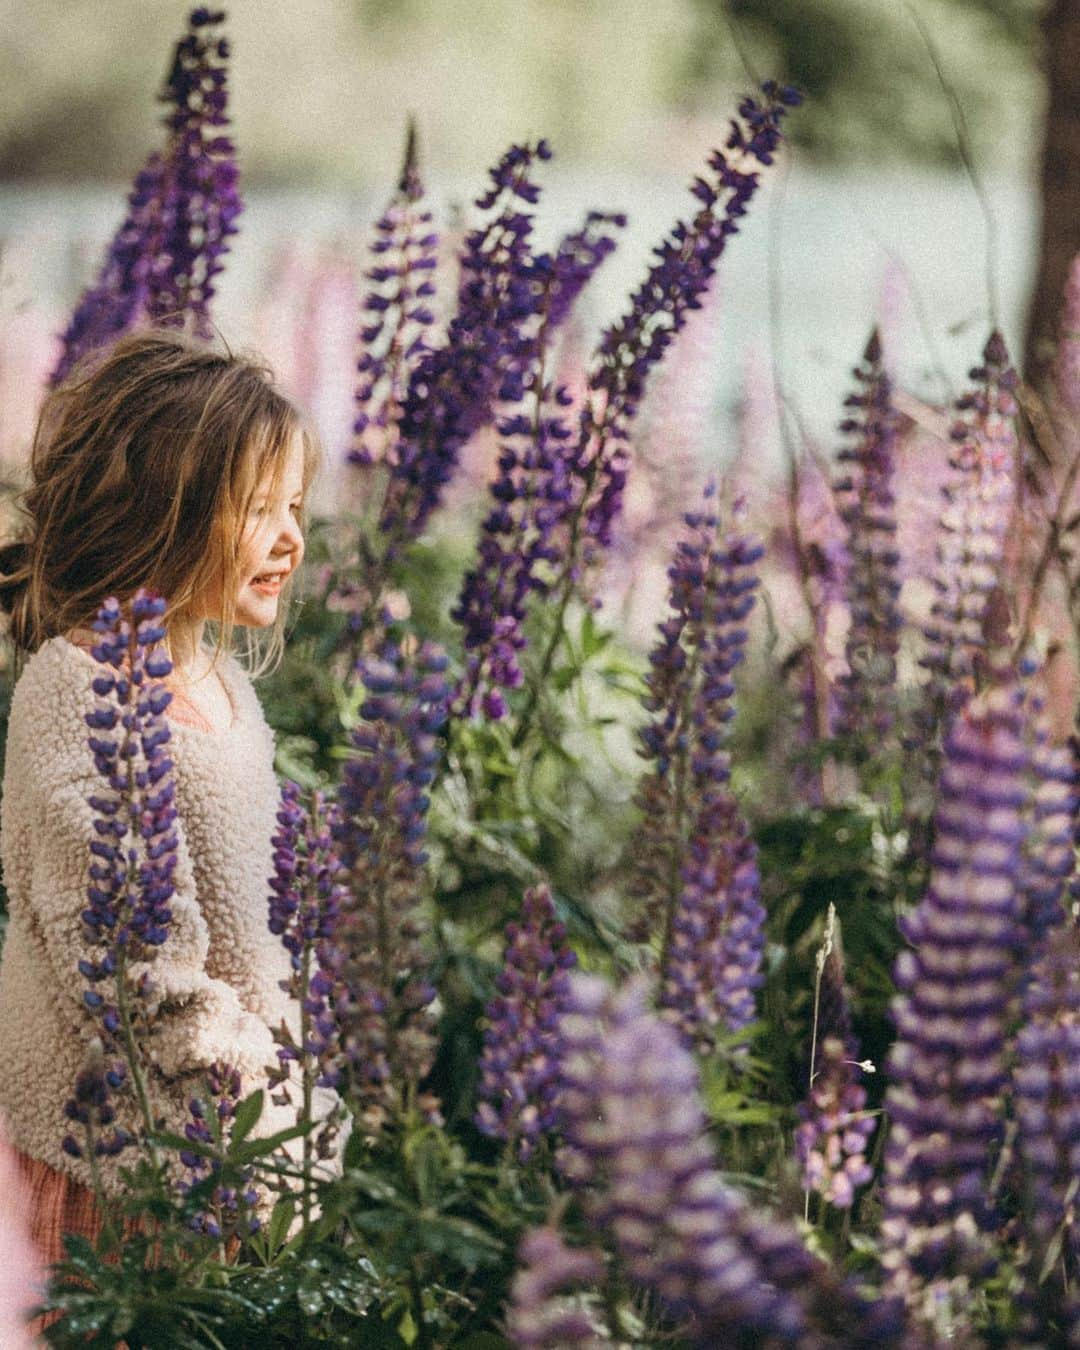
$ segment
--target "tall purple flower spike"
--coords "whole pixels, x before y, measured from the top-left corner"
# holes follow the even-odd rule
[[[337,1086],[341,1072],[335,1017],[329,1001],[333,985],[333,945],[342,907],[348,903],[348,888],[339,880],[344,868],[332,838],[342,822],[338,805],[319,789],[313,790],[310,816],[302,803],[300,786],[290,780],[282,785],[277,830],[273,837],[274,875],[267,880],[270,888],[268,925],[290,954],[291,974],[281,987],[302,1006],[302,1030],[299,1043],[285,1025],[275,1032],[281,1062],[310,1060],[319,1086]]]
[[[983,351],[983,364],[970,370],[976,387],[957,400],[950,458],[955,480],[945,489],[946,505],[942,515],[932,617],[924,630],[928,648],[920,663],[931,673],[927,691],[934,730],[970,694],[976,662],[987,649],[986,625],[990,598],[998,587],[1005,538],[1015,493],[1016,432],[1015,428],[1017,376],[1000,333],[993,331]]]
[[[525,622],[532,597],[545,598],[556,580],[565,545],[567,516],[573,500],[570,454],[574,436],[566,415],[574,400],[564,386],[544,378],[553,335],[570,311],[580,291],[616,245],[607,228],[624,226],[624,215],[589,212],[584,228],[564,237],[555,253],[536,256],[532,269],[541,296],[535,321],[520,333],[509,365],[514,369],[516,400],[506,401],[496,424],[500,437],[497,474],[490,487],[491,507],[481,529],[477,561],[466,575],[452,618],[462,624],[468,664],[460,696],[466,709],[498,719],[506,710],[503,693],[524,683],[518,655],[526,645]]]
[[[769,82],[762,86],[763,100],[744,98],[724,149],[716,150],[709,159],[710,177],[695,177],[690,190],[701,206],[690,223],[679,221],[655,251],[659,259],[632,297],[627,313],[603,332],[588,381],[589,397],[583,410],[574,456],[576,494],[571,567],[590,562],[595,551],[608,546],[615,517],[620,510],[629,463],[629,432],[649,375],[692,310],[698,309],[726,246],[758,188],[761,169],[772,164],[781,138],[781,119],[802,100],[798,91]]]
[[[575,976],[564,1026],[565,1045],[560,1096],[566,1142],[560,1169],[579,1191],[588,1221],[612,1244],[631,1286],[650,1289],[685,1327],[689,1343],[699,1347],[723,1345],[888,1345],[898,1343],[895,1306],[871,1311],[810,1254],[792,1226],[752,1207],[718,1175],[706,1133],[695,1064],[674,1028],[646,1009],[644,986],[634,981],[616,993],[595,977]]]
[[[895,446],[899,431],[899,416],[892,403],[891,382],[883,364],[880,337],[875,329],[868,342],[861,365],[852,372],[861,389],[847,397],[844,405],[853,410],[839,425],[853,440],[836,455],[840,470],[833,486],[847,531],[850,566],[848,587],[851,621],[846,646],[848,672],[841,684],[837,732],[845,736],[871,735],[876,744],[889,735],[895,718],[896,663],[901,623],[897,600],[900,590],[893,483]]]
[[[687,535],[679,542],[670,571],[669,615],[660,626],[660,641],[651,653],[646,706],[653,717],[641,733],[642,749],[652,766],[643,778],[637,796],[641,817],[631,892],[643,902],[644,914],[634,931],[642,939],[660,930],[659,1001],[687,1040],[705,1049],[718,1034],[743,1029],[755,1016],[753,991],[760,980],[764,912],[760,904],[756,849],[728,783],[727,727],[734,713],[732,673],[743,658],[747,634],[745,622],[753,606],[758,582],[754,569],[763,552],[756,540],[734,530],[724,538],[718,535],[719,518],[709,505],[710,487],[704,511],[686,514]]]
[[[419,173],[416,128],[410,118],[402,169],[395,195],[375,225],[377,237],[371,245],[374,261],[363,276],[373,284],[362,303],[365,321],[359,333],[361,352],[356,368],[360,377],[355,394],[354,444],[347,457],[356,465],[396,462],[398,426],[410,375],[420,360],[432,350],[427,338],[435,317],[430,305],[436,293],[434,274],[437,264],[438,233],[432,226],[433,213],[425,208],[423,184]]]
[[[413,368],[399,414],[397,451],[381,512],[380,527],[391,549],[420,534],[456,467],[459,453],[466,440],[489,420],[495,399],[514,399],[520,378],[507,368],[506,354],[520,326],[536,316],[538,297],[532,285],[530,237],[533,228],[531,215],[521,208],[538,200],[540,188],[529,176],[535,161],[551,158],[546,140],[512,147],[490,172],[492,187],[475,202],[478,209],[492,213],[486,222],[466,235],[456,309],[442,345],[422,354]]]
[[[890,1122],[884,1160],[883,1258],[892,1291],[901,1295],[924,1324],[951,1336],[966,1328],[974,1284],[992,1267],[989,1235],[1000,1222],[988,1183],[1003,1136],[1002,1098],[1008,1086],[1007,1039],[1017,1007],[1020,971],[1018,952],[1025,942],[1021,876],[1031,821],[1030,757],[1026,746],[1024,694],[1015,682],[996,683],[959,713],[946,742],[936,814],[931,876],[927,893],[904,929],[912,947],[897,960],[894,1014],[897,1038],[887,1063],[891,1082],[884,1107]]]
[[[377,1124],[392,1105],[394,1093],[425,1076],[433,1057],[433,1035],[429,1007],[435,992],[428,981],[422,939],[427,790],[434,777],[449,695],[446,655],[434,644],[424,643],[414,653],[389,637],[378,652],[363,658],[358,671],[367,695],[359,709],[361,720],[351,736],[355,756],[346,761],[339,795],[340,817],[332,827],[348,886],[326,947],[346,1090]]]
[[[600,1309],[590,1310],[581,1296],[571,1297],[573,1291],[596,1286],[602,1281],[605,1272],[599,1254],[588,1248],[570,1248],[555,1227],[545,1227],[527,1231],[521,1241],[518,1254],[519,1268],[512,1283],[506,1319],[506,1329],[511,1344],[518,1350],[601,1350],[612,1343],[599,1333]]]
[[[99,1020],[104,1055],[117,1056],[124,1032],[121,1001],[150,997],[154,989],[146,972],[133,981],[130,972],[132,965],[152,962],[156,950],[168,939],[177,849],[175,786],[166,748],[170,735],[164,713],[173,695],[159,682],[173,669],[163,650],[165,600],[141,589],[131,601],[129,622],[115,597],[105,601],[92,625],[99,638],[91,653],[103,668],[91,683],[99,705],[86,716],[89,748],[103,783],[88,800],[95,813],[86,907],[81,915],[85,939],[93,954],[79,961],[79,971],[89,984],[83,998],[88,1010]],[[97,1088],[120,1089],[128,1080],[123,1065],[115,1060],[92,1074]],[[118,1153],[131,1138],[120,1128],[97,1139],[98,1153]],[[81,1147],[70,1137],[63,1143],[67,1152],[80,1157]],[[80,1114],[69,1111],[69,1118],[86,1123]]]
[[[211,336],[210,303],[215,293],[214,279],[223,269],[222,259],[242,208],[234,146],[226,131],[228,41],[214,31],[224,19],[224,11],[199,7],[190,12],[188,33],[178,42],[160,100],[171,106],[164,122],[169,132],[164,153],[153,152],[137,176],[128,199],[128,214],[110,245],[97,280],[82,296],[63,338],[63,350],[50,382],[56,386],[83,355],[115,338],[142,320],[179,325],[190,319],[196,333]]]
[[[505,963],[497,982],[498,994],[487,1006],[488,1021],[481,1058],[476,1124],[483,1133],[509,1142],[522,1161],[532,1155],[542,1134],[556,1125],[555,1091],[561,1048],[559,1025],[569,989],[569,973],[577,959],[567,944],[565,927],[556,921],[553,901],[547,886],[535,886],[525,892],[520,921],[507,925]]]

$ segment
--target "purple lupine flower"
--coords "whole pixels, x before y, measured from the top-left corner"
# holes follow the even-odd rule
[[[576,1347],[580,1350],[600,1350],[611,1343],[599,1334],[599,1309],[592,1313],[581,1295],[571,1297],[571,1291],[598,1284],[604,1277],[604,1268],[600,1254],[588,1248],[570,1248],[555,1227],[545,1227],[528,1231],[522,1238],[518,1253],[519,1267],[512,1284],[506,1318],[506,1331],[511,1344],[518,1350],[562,1350],[566,1347]]]
[[[938,549],[939,569],[933,583],[937,594],[924,632],[928,646],[920,662],[930,673],[927,695],[933,732],[948,712],[955,710],[969,694],[977,661],[987,646],[985,623],[993,618],[989,599],[999,587],[999,574],[1015,491],[1016,432],[1015,427],[1017,377],[1001,335],[995,329],[983,350],[983,364],[969,372],[977,387],[957,399],[950,460],[955,480],[945,489],[946,505],[941,518]]]
[[[418,171],[416,125],[410,118],[403,165],[395,195],[374,227],[378,236],[370,248],[376,259],[363,276],[374,285],[361,304],[366,319],[359,333],[362,352],[356,367],[360,377],[355,396],[357,413],[353,428],[354,443],[347,460],[358,465],[395,461],[398,427],[409,376],[421,358],[432,350],[426,338],[435,317],[430,306],[436,291],[434,276],[438,235],[432,227],[432,212],[423,208],[424,188]]]
[[[225,18],[224,11],[199,7],[190,12],[190,31],[179,43],[161,100],[172,107],[164,122],[169,131],[167,187],[163,204],[163,247],[168,259],[168,267],[157,265],[159,280],[151,299],[150,315],[162,322],[179,324],[190,314],[196,333],[207,339],[213,334],[208,310],[216,289],[214,279],[223,269],[222,257],[228,248],[227,238],[237,233],[236,220],[242,210],[234,143],[227,133],[227,63],[230,53],[228,40],[214,31]]]
[[[1059,337],[1054,368],[1054,388],[1061,406],[1073,415],[1080,413],[1080,253],[1071,261],[1063,297]]]
[[[895,446],[899,431],[899,415],[893,406],[891,381],[883,365],[880,337],[875,329],[867,343],[862,364],[852,372],[861,389],[845,398],[845,406],[854,410],[839,426],[853,437],[851,445],[838,451],[837,462],[844,466],[832,485],[848,535],[847,549],[850,560],[848,591],[851,620],[846,646],[848,673],[841,681],[837,732],[845,736],[867,735],[879,743],[892,729],[895,713],[896,662],[901,621],[897,602],[900,590],[893,483]]]
[[[629,427],[643,395],[646,380],[691,311],[698,308],[730,236],[738,232],[738,223],[759,185],[760,169],[771,164],[781,138],[780,124],[788,109],[802,101],[798,92],[769,81],[763,86],[764,100],[744,98],[724,149],[715,150],[709,161],[710,178],[695,177],[690,190],[701,206],[690,223],[679,221],[655,251],[660,257],[632,298],[626,315],[604,330],[588,380],[589,398],[583,409],[574,460],[577,494],[569,568],[590,562],[595,549],[610,544],[612,522],[619,511],[628,468]]]
[[[616,993],[595,977],[575,976],[564,1026],[565,1045],[559,1094],[566,1145],[560,1157],[561,1172],[579,1189],[587,1218],[612,1244],[631,1284],[654,1290],[673,1317],[686,1322],[689,1341],[701,1348],[723,1344],[830,1345],[893,1344],[896,1334],[884,1317],[875,1317],[811,1255],[792,1226],[752,1207],[720,1178],[708,1143],[695,1063],[674,1028],[646,1009],[644,984],[635,980]]]
[[[337,878],[344,868],[332,840],[341,817],[337,804],[320,789],[313,790],[310,816],[302,802],[302,789],[293,781],[282,784],[277,833],[273,834],[274,875],[267,880],[270,888],[268,927],[280,939],[290,955],[291,975],[281,986],[301,1007],[301,1034],[298,1042],[286,1025],[274,1032],[284,1070],[291,1060],[305,1065],[305,1073],[314,1072],[319,1086],[336,1086],[340,1078],[334,1016],[329,1001],[333,983],[331,947],[342,905],[347,902],[347,889]]]
[[[481,1058],[476,1125],[485,1134],[511,1143],[521,1161],[532,1155],[542,1134],[556,1124],[555,1092],[560,1052],[559,1020],[567,999],[569,974],[577,958],[566,942],[566,927],[557,922],[549,888],[542,885],[526,889],[520,921],[507,925],[504,966],[497,982],[498,994],[487,1006],[488,1021]]]
[[[110,341],[144,318],[161,323],[182,323],[189,313],[199,334],[210,336],[209,304],[214,294],[213,278],[222,271],[228,237],[237,232],[235,221],[242,209],[233,144],[223,129],[226,125],[228,41],[212,32],[225,13],[200,7],[190,13],[188,33],[178,43],[160,100],[172,106],[165,122],[169,136],[164,153],[153,152],[137,176],[128,199],[128,214],[111,243],[97,279],[80,300],[63,338],[63,352],[49,382],[56,386],[84,354]]]
[[[429,1069],[433,1052],[430,1006],[435,994],[426,977],[422,936],[427,794],[440,757],[439,737],[446,720],[448,699],[447,656],[433,643],[424,643],[415,651],[389,636],[377,652],[361,659],[359,673],[367,694],[359,709],[361,721],[350,736],[355,755],[346,761],[339,795],[340,815],[331,828],[349,884],[323,958],[333,977],[333,999],[344,1081],[353,1098],[369,1112],[372,1123],[378,1125],[403,1085],[419,1081]]]
[[[91,625],[100,636],[91,653],[106,669],[91,682],[100,703],[85,719],[91,731],[87,742],[104,785],[87,799],[95,814],[86,908],[81,915],[84,937],[93,954],[79,961],[79,971],[89,984],[83,1003],[100,1023],[103,1051],[113,1059],[103,1072],[105,1085],[115,1091],[132,1082],[117,1054],[132,1051],[134,1018],[146,1010],[154,989],[149,972],[157,949],[168,939],[177,845],[175,787],[166,748],[170,733],[163,714],[172,696],[159,681],[173,669],[160,644],[166,633],[159,621],[166,609],[165,600],[141,588],[130,603],[131,622],[124,618],[118,601],[110,596]],[[99,1151],[117,1151],[131,1138],[126,1130],[114,1131],[115,1149]]]
[[[546,597],[558,573],[565,522],[573,497],[568,453],[573,434],[565,413],[574,401],[565,386],[543,377],[555,326],[564,321],[581,289],[616,244],[604,227],[625,224],[625,216],[590,212],[584,228],[565,237],[554,255],[539,255],[532,266],[541,295],[535,322],[520,333],[507,362],[520,382],[521,399],[495,423],[500,436],[497,475],[489,488],[493,504],[482,526],[476,565],[466,574],[452,618],[463,625],[467,665],[460,696],[465,708],[497,719],[505,710],[503,691],[520,687],[524,679],[517,655],[526,645],[524,626],[531,596]]]
[[[651,653],[646,708],[654,715],[641,734],[643,752],[654,766],[641,783],[636,797],[642,813],[631,890],[644,904],[644,916],[634,928],[638,938],[660,930],[660,1002],[688,1040],[705,1046],[720,1032],[738,1030],[752,1021],[763,939],[756,850],[728,783],[727,726],[734,713],[732,673],[743,657],[747,634],[744,624],[754,604],[758,581],[753,569],[763,550],[754,538],[735,532],[718,539],[719,517],[708,507],[713,488],[706,490],[706,510],[686,514],[687,535],[678,543],[671,569],[670,614],[660,625],[660,641]]]
[[[62,337],[62,352],[49,382],[57,386],[86,352],[104,345],[130,328],[148,309],[153,261],[159,252],[162,227],[162,204],[166,171],[164,157],[155,150],[136,175],[128,200],[128,213],[110,244],[96,282],[82,296]]]
[[[931,878],[926,895],[904,928],[912,947],[898,958],[895,977],[900,992],[893,1007],[897,1038],[887,1063],[891,1080],[885,1104],[890,1126],[885,1150],[883,1256],[891,1287],[926,1324],[952,1336],[966,1325],[972,1285],[991,1265],[989,1234],[998,1223],[988,1179],[1003,1137],[1002,1101],[1007,1088],[1006,1039],[1017,1009],[1018,951],[1023,942],[1021,879],[1024,847],[1029,832],[1031,796],[1023,691],[1014,681],[997,682],[961,710],[947,738],[935,817]]]
[[[520,398],[520,377],[505,368],[505,353],[519,325],[534,317],[539,297],[532,283],[532,261],[529,243],[533,219],[521,206],[537,202],[540,188],[528,177],[534,161],[551,158],[547,141],[513,146],[490,172],[492,187],[475,201],[479,210],[493,212],[485,224],[467,233],[455,312],[442,345],[422,355],[411,372],[398,423],[398,449],[381,511],[380,526],[390,546],[418,535],[439,501],[466,440],[489,419],[494,400]]]
[[[88,1044],[84,1066],[76,1077],[73,1096],[64,1104],[65,1119],[82,1126],[86,1139],[85,1147],[71,1133],[61,1139],[61,1149],[72,1158],[115,1156],[132,1142],[132,1137],[123,1127],[116,1124],[116,1111],[112,1100],[115,1092],[124,1087],[126,1076],[124,1064],[106,1062],[104,1041],[94,1036]]]
[[[1075,1291],[1080,1269],[1080,1214],[1076,1201],[1076,1179],[1080,1172],[1080,938],[1074,925],[1063,923],[1048,935],[1025,990],[1023,1023],[1017,1033],[1013,1077],[1020,1150],[1029,1182],[1024,1215],[1030,1246],[1030,1268],[1021,1321],[1026,1322],[1024,1345],[1075,1344],[1080,1337],[1080,1300]]]
[[[242,1091],[242,1079],[238,1068],[217,1060],[205,1072],[206,1095],[193,1097],[189,1102],[190,1119],[184,1126],[185,1138],[211,1148],[227,1148],[230,1123],[235,1117]],[[216,1240],[239,1233],[252,1234],[260,1229],[260,1221],[253,1212],[259,1196],[251,1184],[252,1170],[244,1167],[240,1186],[217,1184],[208,1197],[208,1208],[192,1216],[190,1226],[196,1231]],[[188,1150],[181,1150],[180,1160],[190,1175],[181,1182],[181,1192],[185,1194],[208,1178],[221,1172],[221,1160]],[[212,1127],[208,1118],[208,1111],[216,1117],[217,1131]]]
[[[844,977],[844,966],[835,909],[830,904],[823,947],[819,950],[811,1074],[807,1097],[798,1107],[799,1124],[795,1134],[795,1153],[802,1169],[804,1190],[818,1192],[826,1202],[838,1208],[851,1208],[856,1188],[871,1181],[873,1173],[865,1155],[874,1127],[873,1115],[866,1110],[867,1093],[856,1076],[865,1066],[858,1063],[858,1044],[852,1031]]]

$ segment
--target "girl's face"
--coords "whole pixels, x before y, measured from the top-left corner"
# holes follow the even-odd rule
[[[304,555],[304,542],[298,520],[303,496],[303,447],[298,435],[292,440],[275,492],[269,472],[256,486],[242,530],[238,564],[238,589],[234,603],[234,624],[250,627],[268,627],[276,618],[280,590],[287,576],[299,566]],[[195,607],[192,617],[195,622],[221,619],[223,612],[222,580],[218,579],[206,593],[205,601]]]
[[[300,529],[299,518],[303,497],[303,449],[300,436],[292,440],[275,492],[269,472],[256,487],[242,535],[239,565],[239,590],[236,598],[235,623],[251,627],[265,627],[273,623],[277,613],[278,595],[287,576],[298,568],[304,556],[304,540]]]

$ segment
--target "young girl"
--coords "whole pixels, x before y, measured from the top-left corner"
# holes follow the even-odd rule
[[[24,541],[0,551],[0,602],[9,613],[20,672],[12,698],[0,814],[0,855],[8,894],[9,922],[0,965],[0,1108],[29,1186],[33,1236],[46,1264],[62,1258],[61,1233],[94,1234],[99,1226],[88,1164],[63,1152],[64,1110],[98,1024],[83,1004],[79,959],[92,955],[82,936],[93,812],[86,799],[103,786],[88,745],[84,716],[98,704],[90,683],[103,670],[88,650],[97,639],[90,626],[106,596],[126,601],[142,586],[166,597],[166,644],[172,661],[169,752],[176,788],[178,852],[170,932],[152,967],[160,1004],[151,1045],[151,1099],[168,1132],[183,1133],[189,1101],[210,1064],[223,1060],[241,1069],[244,1095],[263,1085],[277,1058],[270,1028],[297,1022],[297,1010],[278,985],[288,974],[288,955],[266,927],[278,794],[272,737],[250,681],[280,658],[289,590],[304,553],[304,501],[318,462],[315,439],[260,365],[174,334],[150,331],[123,338],[45,398],[33,447]],[[293,1124],[296,1110],[272,1102],[268,1091],[259,1135]],[[123,1155],[100,1160],[103,1188],[116,1194]],[[244,666],[230,653],[236,628],[248,630]],[[332,1094],[320,1093],[319,1116],[330,1108]],[[257,631],[270,636],[259,657]]]

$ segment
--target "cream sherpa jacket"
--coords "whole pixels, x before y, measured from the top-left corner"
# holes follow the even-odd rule
[[[217,1059],[234,1063],[243,1073],[245,1094],[265,1083],[265,1068],[278,1062],[269,1027],[285,1020],[297,1029],[297,1007],[278,986],[289,970],[288,954],[267,928],[267,902],[279,790],[273,766],[274,741],[248,676],[231,656],[219,668],[235,714],[229,729],[212,733],[172,722],[169,755],[174,764],[179,841],[170,933],[153,964],[152,977],[163,1000],[156,1033],[147,1047],[155,1065],[150,1075],[151,1103],[169,1131],[183,1133],[189,1099],[203,1069]],[[86,799],[102,785],[89,749],[84,715],[98,703],[90,683],[100,668],[91,655],[62,637],[53,637],[29,658],[13,692],[0,811],[0,857],[9,898],[9,924],[0,965],[0,1104],[13,1145],[88,1185],[89,1167],[61,1151],[60,1140],[72,1128],[62,1112],[97,1024],[81,1002],[86,983],[76,967],[87,951],[81,934],[93,813]],[[269,1091],[256,1135],[268,1134],[295,1122],[294,1109],[271,1104]],[[103,1182],[110,1193],[119,1190],[117,1168],[130,1160],[125,1154],[102,1161]],[[319,1116],[329,1109],[334,1094],[320,1093]]]

